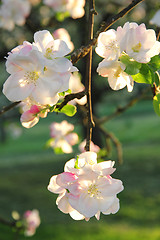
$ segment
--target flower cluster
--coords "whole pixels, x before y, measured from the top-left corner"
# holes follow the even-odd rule
[[[64,213],[69,214],[72,218],[76,220],[80,220],[84,219],[87,221],[94,216],[99,220],[101,212],[106,215],[116,213],[119,209],[119,200],[116,195],[123,190],[123,186],[121,181],[110,176],[115,170],[113,167],[114,162],[108,161],[97,163],[97,154],[93,152],[85,152],[76,157],[78,159],[72,159],[68,161],[65,165],[63,173],[51,177],[50,182],[48,186],[48,190],[59,195],[57,199],[56,203],[59,209]]]
[[[109,30],[100,34],[98,40],[98,44],[95,50],[98,55],[105,59],[101,62],[100,61],[97,71],[100,75],[104,77],[108,77],[108,81],[110,86],[113,90],[118,90],[123,88],[127,86],[129,92],[131,92],[133,88],[134,82],[132,77],[125,72],[126,68],[125,61],[122,61],[122,58],[129,57],[130,62],[147,63],[151,60],[152,57],[160,53],[160,42],[157,41],[155,31],[151,29],[147,30],[144,24],[139,25],[136,23],[132,23],[126,22],[123,27],[118,27],[116,31],[112,29]]]
[[[30,211],[32,210],[27,210],[24,214],[23,219],[25,228],[24,235],[29,236],[33,236],[35,234],[37,226],[38,228],[40,224],[40,218],[38,210],[34,209],[35,210]]]
[[[56,153],[70,153],[73,151],[72,146],[78,143],[78,136],[77,134],[72,132],[74,129],[74,125],[69,123],[65,120],[60,123],[55,122],[50,125],[50,132],[51,138],[49,141],[49,146],[53,148]]]
[[[45,4],[53,8],[54,12],[68,12],[71,17],[74,18],[74,19],[83,17],[83,16],[85,12],[84,13],[85,0],[43,0],[44,4]]]
[[[7,72],[11,74],[4,84],[3,88],[3,92],[7,98],[11,101],[22,101],[24,106],[23,105],[24,112],[28,111],[22,116],[21,121],[26,123],[32,121],[33,117],[37,117],[37,114],[40,114],[40,110],[45,108],[45,106],[49,105],[53,105],[57,103],[59,99],[59,93],[65,91],[69,90],[69,81],[71,76],[71,72],[78,71],[78,69],[72,65],[71,61],[64,57],[71,51],[63,40],[54,40],[51,34],[46,30],[42,30],[44,31],[39,31],[34,34],[34,41],[32,44],[26,41],[21,45],[13,49],[7,58],[6,65]],[[33,126],[38,119],[36,118],[33,125],[29,123],[27,127]],[[38,116],[42,116],[43,114]]]
[[[31,8],[30,3],[28,0],[2,0],[2,3],[0,7],[0,28],[3,28],[9,31],[11,31],[14,29],[15,25],[22,26],[25,24],[26,19],[30,13]]]

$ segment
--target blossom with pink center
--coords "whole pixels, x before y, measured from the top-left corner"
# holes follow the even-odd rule
[[[62,150],[62,152],[66,153],[70,153],[73,151],[72,146],[76,144],[78,141],[78,136],[77,134],[72,132],[74,129],[74,125],[69,123],[65,120],[60,123],[57,123],[55,122],[51,124],[50,129],[51,133],[50,134],[52,139],[50,141],[50,146],[54,149],[58,148]]]
[[[22,124],[22,126],[26,128],[30,128],[37,124],[39,120],[39,117],[44,118],[47,116],[48,111],[42,112],[43,108],[40,107],[42,106],[32,105],[30,109],[29,110],[24,112],[21,116],[20,120]]]
[[[2,3],[0,7],[0,28],[3,28],[9,31],[11,31],[14,29],[15,25],[22,26],[25,24],[26,19],[30,13],[31,8],[30,3],[28,0],[2,0]]]
[[[119,209],[119,200],[116,195],[123,190],[123,186],[121,181],[110,176],[115,170],[113,167],[114,162],[108,161],[97,163],[97,154],[93,152],[85,152],[76,157],[78,159],[71,159],[65,164],[64,173],[57,175],[52,177],[48,186],[48,190],[59,195],[56,203],[61,211],[65,213],[69,213],[72,218],[76,220],[84,219],[88,221],[91,217],[95,216],[99,220],[101,212],[106,215],[111,214],[115,214]]]
[[[160,52],[160,42],[156,40],[156,35],[154,30],[150,29],[146,30],[145,24],[138,25],[135,23],[130,23],[128,22],[124,24],[123,28],[118,26],[117,31],[117,38],[120,44],[120,49],[122,53],[123,51],[127,53],[130,58],[132,58],[138,62],[143,63],[148,63],[152,57],[159,54]]]
[[[160,27],[160,10],[158,10],[150,21],[149,23],[152,24],[156,25],[156,26]]]
[[[90,150],[93,152],[98,153],[100,150],[99,146],[95,145],[91,140],[90,146]],[[86,140],[85,140],[79,144],[79,149],[81,153],[82,151],[82,153],[86,151],[85,148],[86,144]]]
[[[104,77],[108,77],[108,82],[110,86],[113,90],[118,90],[124,88],[126,85],[129,93],[130,92],[134,89],[133,88],[134,82],[131,76],[124,72],[126,66],[119,61],[109,61],[105,59],[103,61],[99,63],[97,70],[98,74]]]
[[[67,45],[71,52],[72,50],[73,52],[74,46],[74,45],[72,41],[71,42],[71,38],[67,30],[63,28],[60,28],[56,30],[53,32],[53,35],[54,39],[60,39],[66,42]]]
[[[33,236],[35,234],[36,230],[36,229],[40,224],[40,218],[38,210],[34,209],[35,210],[30,211],[32,210],[29,210],[25,212],[23,217],[25,228],[24,234],[27,236]]]

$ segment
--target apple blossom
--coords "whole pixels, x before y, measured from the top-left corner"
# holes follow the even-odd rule
[[[73,52],[74,46],[73,42],[72,42],[69,34],[67,30],[63,28],[60,28],[56,30],[53,32],[53,35],[54,39],[60,39],[66,42],[67,45],[71,52],[72,50]]]
[[[110,176],[115,170],[113,167],[114,162],[108,161],[97,163],[97,154],[93,152],[85,152],[76,157],[78,159],[72,159],[68,161],[65,165],[63,174],[56,175],[51,178],[48,186],[48,190],[59,195],[57,199],[56,203],[61,211],[65,213],[69,213],[72,218],[76,220],[80,220],[85,218],[86,222],[91,218],[89,217],[95,216],[99,220],[101,212],[106,215],[116,213],[119,209],[119,200],[116,195],[123,190],[123,186],[121,181],[113,178]]]
[[[123,51],[127,53],[130,58],[132,58],[138,62],[143,63],[148,63],[152,57],[159,54],[160,52],[160,42],[157,41],[155,31],[151,29],[147,30],[144,23],[138,26],[136,23],[130,23],[128,22],[124,24],[123,28],[118,26],[117,31],[117,38],[120,44],[120,49],[122,53]]]
[[[150,21],[149,23],[151,24],[158,25],[156,26],[160,27],[160,10],[158,10]]]
[[[111,60],[113,61],[109,61],[105,59],[103,61],[99,63],[97,70],[97,71],[100,75],[104,77],[108,77],[108,82],[110,86],[113,90],[118,90],[124,88],[126,85],[129,93],[130,92],[134,89],[133,88],[134,82],[131,76],[124,72],[125,68],[125,65],[120,62],[121,61],[117,61]]]
[[[67,12],[71,15],[72,19],[73,17],[74,19],[83,17],[84,13],[85,13],[84,8],[85,4],[85,0],[44,0],[43,3],[51,7],[52,7],[54,12]]]
[[[25,229],[24,234],[27,236],[33,236],[35,233],[36,229],[40,224],[40,220],[39,211],[35,209],[34,210],[30,211],[32,210],[29,210],[25,212],[23,217]]]
[[[0,27],[9,30],[7,31],[11,31],[14,29],[15,25],[21,26],[25,24],[26,17],[30,14],[30,10],[31,8],[30,4],[28,0],[2,0],[2,3],[0,7]]]
[[[74,129],[74,125],[69,123],[65,120],[60,123],[57,123],[55,122],[50,125],[50,129],[51,133],[50,132],[51,137],[50,144],[51,147],[56,150],[57,148],[62,150],[62,152],[66,153],[70,153],[74,150],[72,150],[72,146],[76,144],[78,141],[78,136],[76,133],[72,133],[72,132]]]
[[[10,101],[23,101],[27,98],[35,102],[35,105],[43,105],[48,104],[52,105],[56,104],[59,99],[58,93],[68,90],[69,86],[69,80],[71,76],[71,72],[78,71],[78,69],[72,65],[71,61],[63,57],[70,52],[70,51],[65,42],[61,40],[54,40],[51,34],[46,30],[42,30],[44,31],[39,31],[34,34],[34,38],[35,42],[33,44],[26,42],[12,50],[7,59],[6,65],[7,71],[11,74],[7,80],[4,84],[3,88],[3,92]]]
[[[30,128],[37,124],[39,120],[39,117],[44,118],[47,116],[48,111],[42,112],[43,108],[41,106],[33,105],[32,105],[30,109],[22,114],[20,120],[22,124],[23,127]]]

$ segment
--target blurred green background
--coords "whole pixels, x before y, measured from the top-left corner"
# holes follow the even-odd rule
[[[151,92],[147,95],[150,98],[139,102],[123,114],[103,125],[111,132],[113,132],[122,144],[124,161],[122,165],[118,166],[116,150],[114,148],[108,159],[117,161],[115,164],[117,169],[112,177],[122,179],[125,189],[119,195],[121,208],[117,214],[106,216],[101,215],[100,222],[92,218],[89,222],[81,221],[74,221],[69,216],[64,214],[57,209],[55,202],[57,196],[49,192],[47,189],[50,177],[63,171],[64,163],[79,153],[77,145],[72,154],[59,155],[55,155],[51,149],[46,149],[45,144],[49,137],[49,125],[54,121],[60,122],[63,118],[75,124],[75,131],[80,134],[84,131],[81,126],[80,116],[78,114],[73,118],[68,118],[63,115],[51,114],[45,119],[41,119],[39,123],[31,129],[25,129],[21,127],[19,120],[20,115],[17,108],[0,117],[0,130],[1,134],[0,151],[0,217],[12,222],[11,212],[15,210],[22,214],[27,210],[39,209],[41,218],[41,224],[36,233],[31,239],[36,240],[70,240],[74,239],[97,240],[133,240],[137,239],[144,240],[160,240],[160,234],[160,144],[160,119],[154,112],[151,97]],[[34,7],[29,19],[34,24],[32,30],[27,24],[22,28],[18,27],[11,33],[1,29],[0,30],[1,37],[0,42],[1,58],[0,70],[1,74],[0,81],[1,88],[7,77],[3,60],[9,51],[18,44],[22,44],[23,40],[33,41],[33,33],[34,29],[48,29],[52,31],[59,27],[65,27],[69,32],[76,48],[81,46],[84,41],[85,34],[83,30],[85,18],[74,20],[70,18],[61,23],[53,19],[52,24],[48,27],[46,18],[43,3]],[[126,89],[117,92],[109,91],[106,79],[100,77],[95,74],[95,70],[101,58],[94,54],[93,73],[93,83],[94,87],[93,92],[94,112],[96,116],[102,117],[114,112],[118,105],[123,106],[134,97],[147,86],[136,84],[132,93],[128,93]],[[148,21],[159,7],[159,0],[148,0],[136,8],[127,16],[112,26],[115,28],[119,25],[123,25],[127,20],[146,23],[147,27],[151,27]],[[97,29],[101,20],[117,12],[131,1],[111,1],[97,0],[97,10],[99,13],[95,25],[95,29]],[[15,238],[11,228],[0,224],[0,240],[11,240]],[[0,107],[9,104],[8,100],[0,93]],[[84,73],[84,64],[82,59],[77,65],[83,77]],[[22,236],[18,239],[22,240],[27,238]],[[107,92],[100,93],[105,88]],[[82,140],[86,136],[81,136]]]

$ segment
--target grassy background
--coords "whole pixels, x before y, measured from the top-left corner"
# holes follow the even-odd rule
[[[139,103],[124,114],[106,124],[107,129],[114,132],[122,143],[124,154],[124,163],[121,167],[116,164],[117,171],[112,176],[120,179],[124,182],[125,190],[119,195],[121,206],[120,210],[117,214],[108,216],[101,216],[100,222],[92,218],[89,222],[81,221],[74,221],[69,216],[62,213],[56,207],[55,200],[57,196],[49,192],[46,188],[51,176],[63,171],[63,167],[65,162],[74,156],[77,152],[76,147],[73,154],[65,155],[54,155],[51,149],[45,149],[44,145],[49,137],[49,130],[48,126],[53,120],[60,121],[62,116],[50,115],[48,119],[43,119],[38,125],[31,129],[23,129],[23,134],[17,139],[8,138],[5,144],[0,144],[0,216],[11,221],[11,212],[15,210],[22,214],[26,209],[39,209],[42,222],[35,235],[30,239],[37,240],[70,240],[74,239],[97,240],[133,240],[137,239],[144,240],[160,240],[160,193],[159,189],[160,177],[160,163],[159,159],[160,153],[160,120],[153,111],[151,102],[146,101]],[[0,240],[10,240],[14,239],[13,234],[10,228],[6,226],[0,225]],[[98,114],[103,115],[108,113],[104,106],[98,109]],[[116,154],[113,153],[111,160],[116,160]],[[77,124],[76,131],[82,131]],[[26,239],[20,235],[20,240]],[[77,122],[76,119],[71,121]]]

